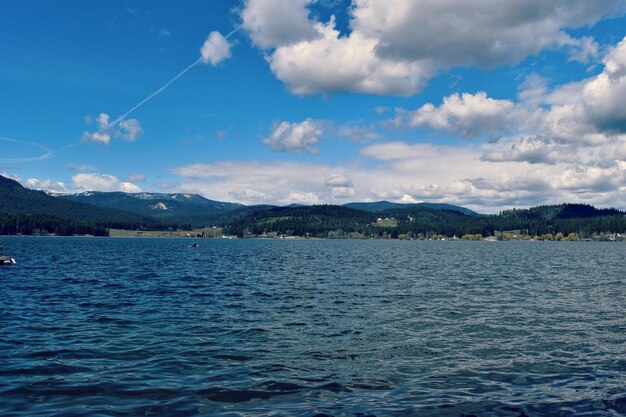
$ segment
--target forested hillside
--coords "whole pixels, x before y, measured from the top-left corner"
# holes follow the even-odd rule
[[[164,226],[159,220],[119,210],[102,208],[87,204],[60,199],[49,195],[44,192],[25,188],[16,181],[0,175],[0,209],[4,223],[0,223],[0,227],[5,234],[20,233],[30,234],[31,228],[54,233],[60,230],[65,230],[60,234],[82,234],[84,230],[99,231],[95,234],[101,234],[104,229],[108,227],[133,229],[142,228],[160,228]]]

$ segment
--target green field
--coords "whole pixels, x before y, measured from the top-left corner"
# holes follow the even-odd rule
[[[195,229],[188,231],[138,231],[134,230],[114,229],[109,229],[109,233],[110,237],[133,237],[156,238],[188,238],[195,237],[203,232],[204,229]]]

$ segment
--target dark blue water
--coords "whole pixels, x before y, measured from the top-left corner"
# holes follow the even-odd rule
[[[17,258],[17,265],[0,269],[0,416],[323,416],[614,416],[626,414],[626,244],[595,243],[201,240],[199,248],[190,248],[190,240],[168,239],[2,238],[6,253]]]

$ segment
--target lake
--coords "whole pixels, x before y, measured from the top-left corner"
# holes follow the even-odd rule
[[[17,259],[17,265],[0,268],[0,414],[4,416],[432,416],[613,416],[626,413],[626,244],[615,243],[364,241],[336,240],[218,240],[0,237],[5,253]]]

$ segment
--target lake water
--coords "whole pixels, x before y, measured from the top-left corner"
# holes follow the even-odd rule
[[[471,416],[615,416],[626,414],[626,245],[617,243],[355,241],[201,240],[198,248],[188,247],[194,241],[181,239],[0,238],[6,254],[17,258],[18,265],[0,268],[0,416]]]

